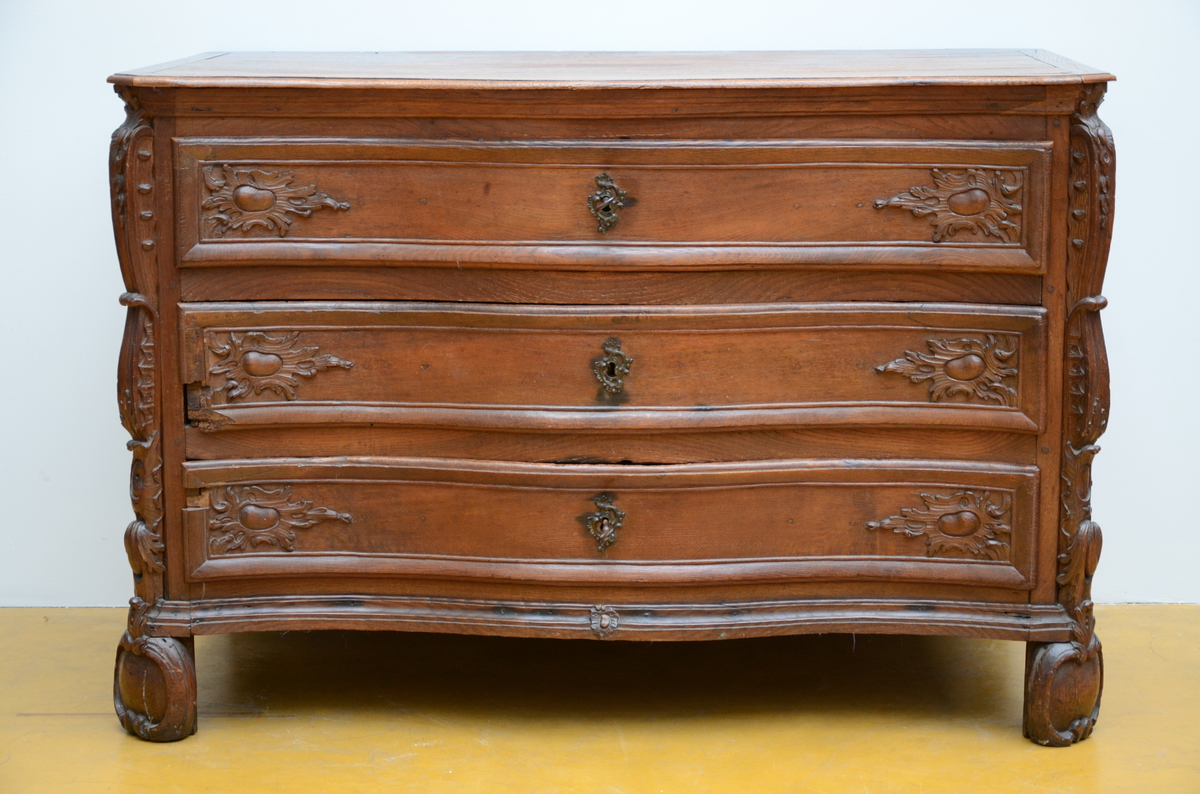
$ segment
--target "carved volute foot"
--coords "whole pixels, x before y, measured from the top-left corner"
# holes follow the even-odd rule
[[[163,742],[178,741],[196,732],[196,696],[197,688],[192,641],[169,637],[141,637],[134,639],[126,631],[117,650],[114,686],[114,705],[122,726],[130,733],[148,741]]]
[[[1028,643],[1023,732],[1031,741],[1047,746],[1064,747],[1086,739],[1091,733],[1098,717],[1103,685],[1103,660],[1100,640],[1093,634],[1087,648],[1075,643]]]

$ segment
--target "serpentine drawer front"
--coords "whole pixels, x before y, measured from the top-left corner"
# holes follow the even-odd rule
[[[182,306],[184,380],[193,398],[193,419],[204,427],[228,429],[267,424],[382,424],[567,428],[682,428],[814,424],[900,424],[999,428],[1030,433],[1040,429],[1045,311],[1038,307],[879,304],[863,303],[747,307],[742,309],[601,307],[590,309],[429,304],[371,304],[243,303]]]
[[[1049,142],[977,141],[934,144],[788,141],[719,142],[691,141],[623,143],[528,141],[521,144],[440,142],[234,141],[181,138],[177,143],[183,265],[293,259],[466,261],[572,267],[595,259],[628,266],[649,262],[684,267],[721,256],[725,263],[868,261],[874,266],[938,263],[983,270],[1041,271],[1044,258],[1044,225],[1051,147]]]
[[[1102,662],[1088,595],[1102,540],[1090,510],[1090,467],[1107,420],[1108,376],[1098,309],[1112,220],[1113,142],[1095,112],[1110,76],[1041,51],[958,51],[950,53],[488,54],[212,54],[112,77],[129,115],[114,135],[110,161],[113,215],[128,316],[118,375],[120,417],[131,436],[133,520],[124,538],[136,590],[116,663],[115,708],[126,730],[151,741],[179,740],[196,729],[194,635],[255,630],[392,629],[612,640],[718,639],[809,632],[879,632],[999,638],[1028,642],[1024,733],[1036,742],[1064,746],[1088,737],[1098,713]]]
[[[192,580],[291,575],[404,575],[596,583],[742,581],[769,579],[856,579],[928,581],[1029,588],[1037,475],[1033,467],[882,461],[811,462],[805,465],[650,467],[547,466],[543,464],[490,464],[426,460],[367,459],[357,463],[316,458],[236,464],[217,462],[186,465],[184,483],[198,492],[184,516]],[[743,532],[729,531],[734,524],[748,524]]]

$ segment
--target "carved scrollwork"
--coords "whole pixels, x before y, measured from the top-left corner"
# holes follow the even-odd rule
[[[933,242],[943,242],[960,231],[995,237],[1005,242],[1016,243],[1021,240],[1021,228],[1016,218],[1023,211],[1020,202],[1024,180],[1022,171],[997,169],[969,169],[956,173],[934,168],[930,172],[935,186],[913,186],[910,190],[887,199],[876,199],[872,205],[877,209],[891,207],[909,210],[916,217],[931,216],[930,222],[934,227]]]
[[[597,508],[596,512],[584,514],[581,518],[590,535],[595,539],[598,551],[603,552],[618,541],[618,531],[623,527],[623,520],[626,514],[615,506],[614,501],[616,497],[612,494],[602,493],[593,497],[593,502]]]
[[[1001,560],[1008,555],[1011,524],[1006,519],[1012,508],[1012,495],[1004,492],[963,490],[948,494],[920,493],[923,506],[901,508],[900,514],[865,524],[868,530],[890,530],[910,538],[925,537],[927,557],[950,551]]]
[[[114,235],[126,291],[119,300],[127,308],[125,329],[118,369],[118,405],[122,423],[131,437],[127,444],[133,455],[130,477],[130,496],[135,517],[125,531],[124,543],[134,579],[135,595],[131,602],[127,629],[119,642],[114,679],[114,707],[125,730],[149,741],[175,741],[193,733],[195,728],[195,672],[190,650],[181,639],[153,636],[153,619],[163,600],[166,547],[163,538],[163,468],[157,337],[157,249],[154,162],[154,134],[151,117],[127,86],[116,89],[125,101],[126,121],[114,132],[110,152],[110,179]]]
[[[934,402],[956,396],[982,402],[995,402],[1007,407],[1017,407],[1019,393],[1004,380],[1018,376],[1016,364],[1019,338],[1012,335],[989,335],[983,340],[966,338],[957,340],[928,339],[929,354],[906,350],[904,357],[875,368],[878,373],[896,373],[904,376],[914,383],[929,381],[929,401]]]
[[[224,377],[226,383],[217,391],[225,391],[228,402],[269,389],[289,401],[297,398],[298,377],[311,378],[316,374],[332,368],[352,369],[354,363],[332,355],[319,353],[319,347],[314,345],[304,346],[300,345],[300,332],[296,331],[281,337],[273,337],[264,332],[254,331],[241,334],[229,332],[222,342],[218,337],[210,340],[209,349],[220,358],[209,370],[210,374]]]
[[[1068,303],[1066,388],[1067,434],[1062,465],[1058,584],[1059,601],[1073,618],[1072,641],[1083,654],[1091,647],[1095,624],[1089,590],[1102,546],[1101,528],[1091,518],[1091,464],[1099,449],[1096,443],[1107,427],[1109,407],[1109,373],[1099,311],[1108,303],[1099,295],[1111,237],[1114,178],[1114,148],[1111,133],[1095,113],[1103,97],[1104,85],[1086,88],[1080,94],[1071,127],[1071,177],[1068,258]]]
[[[237,552],[251,552],[263,547],[289,552],[294,550],[295,530],[309,528],[323,521],[336,520],[349,524],[353,522],[353,516],[324,507],[315,507],[312,500],[292,497],[292,486],[268,487],[252,485],[248,486],[222,486],[211,491],[213,513],[209,522],[209,529],[214,535],[209,542],[211,552],[216,555]]]
[[[1065,437],[1062,457],[1058,543],[1057,599],[1071,620],[1070,641],[1032,645],[1027,660],[1023,733],[1032,741],[1049,746],[1067,746],[1089,737],[1098,717],[1103,687],[1103,653],[1095,628],[1091,586],[1102,549],[1102,532],[1091,513],[1091,465],[1100,448],[1096,443],[1107,427],[1109,407],[1109,375],[1100,312],[1108,302],[1100,295],[1111,238],[1116,153],[1110,130],[1095,114],[1105,92],[1105,84],[1087,86],[1079,93],[1070,128],[1070,187],[1068,195],[1067,308],[1065,388]]]
[[[317,191],[317,185],[294,185],[295,175],[288,171],[238,170],[229,165],[206,166],[202,171],[205,185],[212,194],[205,199],[201,206],[210,233],[218,237],[229,231],[248,231],[257,227],[277,233],[280,238],[286,236],[293,221],[291,216],[310,217],[313,212],[326,208],[341,211],[350,209],[349,203],[334,199],[325,193]]]
[[[134,516],[123,537],[133,575],[137,599],[152,604],[162,597],[165,546],[162,538],[163,506],[163,467],[158,389],[156,236],[153,127],[150,115],[126,87],[117,88],[125,102],[126,120],[113,134],[110,152],[110,185],[112,196],[113,226],[122,273],[127,291],[119,299],[126,308],[126,323],[118,369],[118,407],[122,423],[129,435],[128,448],[133,454],[130,475],[130,495]]]
[[[589,612],[589,624],[593,632],[601,639],[607,639],[617,631],[620,621],[619,613],[613,607],[605,605],[592,606]]]

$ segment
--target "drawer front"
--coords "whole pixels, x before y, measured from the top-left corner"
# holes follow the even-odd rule
[[[794,461],[752,464],[630,467],[491,463],[422,459],[314,459],[185,463],[184,484],[194,491],[184,516],[191,579],[198,581],[234,577],[333,575],[451,577],[577,582],[697,582],[780,579],[876,579],[950,582],[1019,588],[1032,587],[1031,561],[1036,535],[1037,469],[1029,466],[873,461]]]
[[[179,233],[183,266],[252,261],[404,261],[482,266],[611,267],[730,267],[811,262],[875,268],[893,266],[1032,272],[1043,271],[1051,143],[951,142],[644,142],[619,145],[578,142],[488,143],[182,140],[177,145],[182,220]]]
[[[188,383],[193,422],[209,429],[295,424],[380,424],[581,430],[649,428],[680,429],[808,424],[939,425],[1035,432],[1041,424],[1044,310],[1037,307],[983,307],[946,304],[822,304],[739,308],[466,306],[448,309],[445,304],[263,304],[188,304],[183,306],[184,381]]]

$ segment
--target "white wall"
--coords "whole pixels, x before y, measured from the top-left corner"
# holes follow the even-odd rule
[[[1190,512],[1200,428],[1192,403],[1200,390],[1200,324],[1192,320],[1200,275],[1196,198],[1200,175],[1200,4],[1196,0],[1123,2],[1028,0],[968,4],[957,0],[835,0],[824,2],[604,0],[473,2],[469,0],[258,0],[235,3],[0,0],[0,260],[6,306],[0,316],[0,430],[0,605],[120,605],[132,591],[121,538],[130,514],[126,493],[129,464],[115,403],[115,369],[124,313],[115,300],[122,290],[109,225],[106,162],[109,134],[123,119],[122,105],[104,81],[109,73],[213,50],[530,50],[811,49],[1006,47],[1047,49],[1119,75],[1101,114],[1115,131],[1119,153],[1116,229],[1105,293],[1112,299],[1105,316],[1113,374],[1112,422],[1095,473],[1095,510],[1107,540],[1095,592],[1098,601],[1200,601],[1200,536]]]

